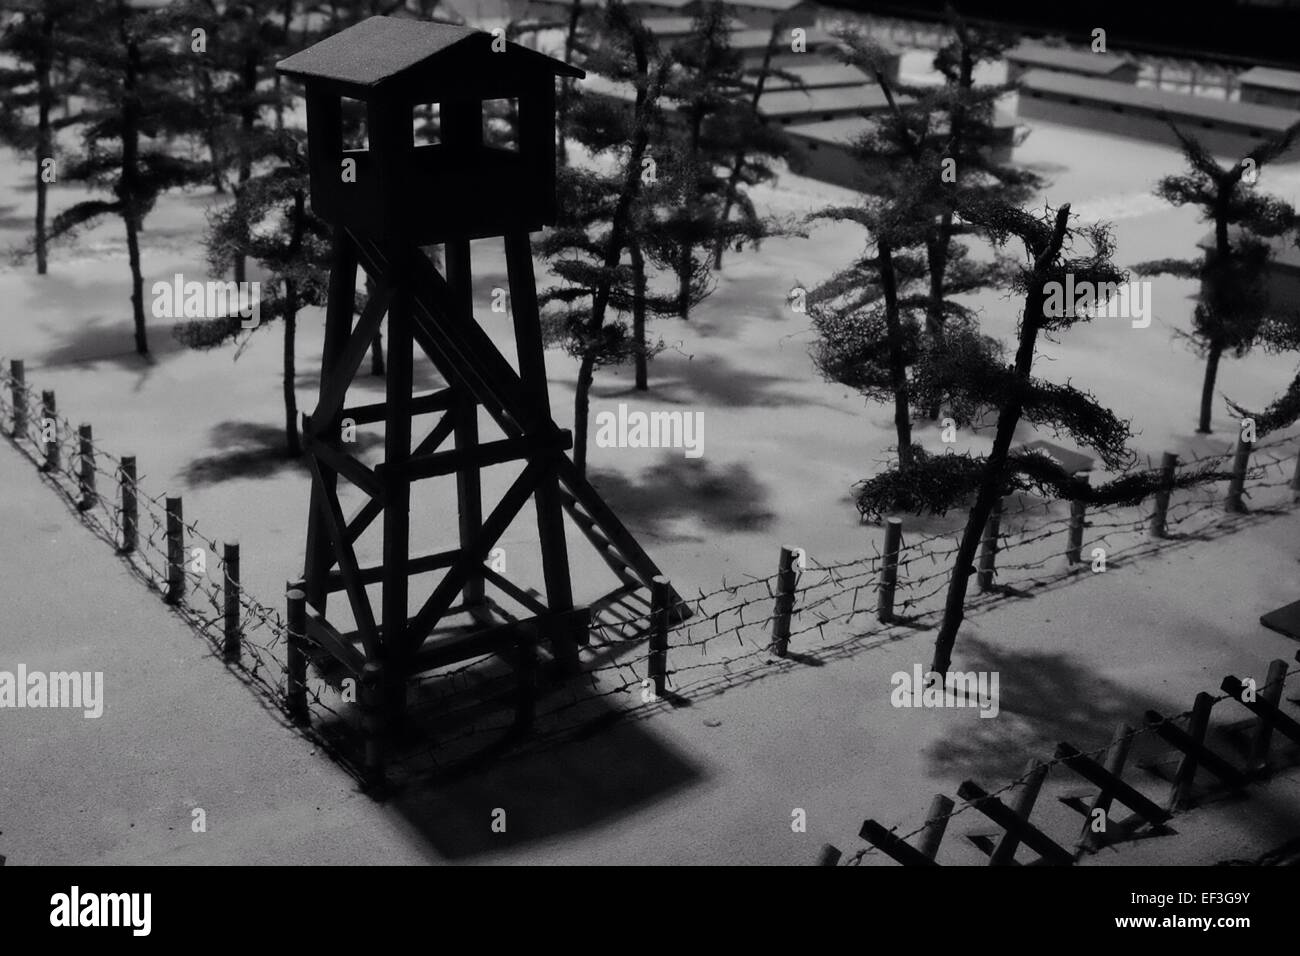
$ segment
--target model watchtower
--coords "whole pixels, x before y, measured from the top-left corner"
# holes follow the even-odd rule
[[[487,653],[532,657],[532,640],[543,638],[561,665],[576,666],[577,644],[587,640],[588,609],[574,607],[565,532],[566,512],[628,588],[647,588],[657,569],[567,457],[573,439],[551,417],[529,234],[555,221],[555,76],[582,77],[582,71],[492,34],[467,27],[374,16],[278,63],[279,72],[305,83],[312,206],[335,230],[318,405],[303,423],[312,482],[305,574],[309,637],[387,702],[390,716],[401,715],[410,675]],[[473,315],[469,240],[499,235],[504,242],[518,371],[501,354]],[[411,551],[412,518],[438,517],[411,510],[412,483],[443,476],[456,479],[458,546],[418,556]],[[545,596],[525,589],[485,562],[509,524],[531,499],[535,505]],[[387,354],[384,402],[349,406],[346,395],[375,336],[386,323]],[[484,136],[484,103],[510,99],[517,124],[510,147],[493,146]],[[383,424],[383,462],[367,465],[342,438],[345,425]],[[363,103],[367,143],[364,149],[345,149],[343,99]],[[485,516],[482,469],[512,464],[519,472]],[[382,528],[382,564],[363,568],[357,558],[357,540],[375,522]],[[439,372],[446,386],[416,395],[412,363],[417,348]],[[414,115],[430,103],[437,106],[437,136],[416,144]],[[340,502],[340,477],[365,493],[360,509],[346,518]],[[327,612],[327,597],[338,590],[347,595],[352,627],[346,628]],[[371,280],[371,295],[358,318],[355,307],[358,264]],[[440,270],[420,247],[441,244],[446,268]],[[438,417],[414,444],[413,426],[426,415]],[[480,440],[484,420],[502,437]],[[497,595],[523,608],[523,616],[507,611]]]

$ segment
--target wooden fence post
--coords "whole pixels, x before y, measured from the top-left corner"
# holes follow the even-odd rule
[[[1111,742],[1105,754],[1104,770],[1117,778],[1122,776],[1123,769],[1128,757],[1135,732],[1131,725],[1121,722],[1116,728],[1112,736]],[[1081,842],[1087,849],[1092,849],[1104,842],[1100,835],[1092,830],[1094,813],[1099,809],[1108,817],[1114,794],[1112,790],[1101,788],[1088,809],[1084,823]]]
[[[666,576],[658,575],[652,579],[652,614],[648,666],[649,677],[653,680],[654,691],[657,696],[663,696],[666,689],[668,635],[668,623],[672,602],[670,581]]]
[[[1016,792],[1010,808],[1021,820],[1028,821],[1048,770],[1047,765],[1035,758],[1031,758],[1026,767],[1021,784],[1015,788]],[[1020,844],[1020,837],[1018,833],[1006,830],[990,855],[988,866],[1009,866],[1014,864],[1015,853]]]
[[[286,593],[288,642],[287,651],[287,674],[286,687],[288,711],[295,724],[304,726],[310,723],[306,692],[307,657],[305,644],[306,640],[306,596],[300,582],[292,583]]]
[[[996,569],[996,559],[1000,529],[1000,522],[1003,505],[1002,498],[995,501],[987,521],[978,562],[977,584],[980,590],[986,592],[993,589]]]
[[[1226,510],[1231,513],[1242,514],[1247,512],[1243,499],[1245,481],[1252,444],[1239,438],[1236,444],[1226,505]]]
[[[1264,686],[1258,689],[1258,698],[1267,703],[1275,710],[1280,706],[1288,666],[1285,660],[1277,659],[1270,662],[1267,672]],[[1259,717],[1252,739],[1249,766],[1253,773],[1262,770],[1268,766],[1268,759],[1273,727],[1273,723],[1263,717]]]
[[[1070,503],[1070,515],[1067,533],[1067,551],[1066,556],[1068,565],[1075,566],[1082,562],[1081,553],[1083,536],[1086,525],[1086,502],[1073,499]],[[1087,476],[1083,476],[1080,481],[1086,486],[1089,482]]]
[[[226,542],[223,546],[222,566],[223,570],[223,605],[224,627],[223,655],[226,662],[237,663],[241,658],[241,626],[240,546],[238,542]]]
[[[898,573],[899,555],[901,550],[902,518],[892,517],[886,521],[885,547],[878,594],[878,620],[885,625],[894,621],[895,617],[894,607]]]
[[[182,513],[182,499],[178,497],[167,497],[165,504],[166,516],[167,574],[165,600],[169,604],[175,605],[181,603],[184,593],[184,537]]]
[[[136,485],[136,456],[124,456],[121,461],[119,484],[120,482],[122,539],[121,549],[124,554],[132,553],[137,546],[138,509]]]
[[[55,391],[45,389],[42,393],[42,408],[41,437],[45,459],[44,468],[47,472],[54,473],[58,472],[60,467],[60,450]],[[52,440],[46,440],[47,431],[53,434]]]
[[[383,758],[384,705],[383,696],[384,676],[382,667],[378,662],[370,661],[363,665],[358,688],[361,708],[364,743],[364,774],[367,785],[374,786],[381,783],[384,775]]]
[[[954,806],[954,801],[943,794],[935,794],[928,810],[924,828],[919,837],[917,849],[930,860],[935,860]]]
[[[795,601],[796,573],[794,567],[794,559],[795,549],[784,545],[780,550],[777,580],[777,589],[773,618],[773,636],[772,647],[777,656],[785,657],[788,650],[792,614]]]
[[[1176,473],[1178,462],[1178,457],[1175,453],[1165,452],[1162,459],[1161,472],[1162,484],[1166,486],[1154,494],[1154,507],[1150,522],[1150,535],[1155,538],[1167,538],[1167,528],[1168,512],[1171,495],[1171,485]]]
[[[832,844],[826,843],[820,848],[815,865],[820,866],[836,866],[842,856],[842,852]]]
[[[1295,467],[1293,471],[1293,475],[1291,480],[1289,486],[1293,494],[1293,501],[1300,498],[1300,454],[1297,454]]]
[[[96,482],[92,426],[86,422],[79,426],[79,482],[81,498],[78,504],[79,509],[84,511],[93,508],[96,501]]]
[[[13,359],[10,364],[11,390],[11,402],[13,407],[12,422],[13,427],[12,436],[16,439],[25,435],[27,428],[27,397],[25,381],[25,370],[23,360]]]

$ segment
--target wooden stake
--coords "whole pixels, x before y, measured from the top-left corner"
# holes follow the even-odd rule
[[[92,426],[86,422],[79,426],[79,484],[81,497],[77,507],[84,511],[93,508],[97,499]]]
[[[288,711],[295,724],[305,727],[310,722],[306,691],[307,656],[306,649],[306,594],[299,582],[290,587],[286,592],[288,641],[287,654],[287,671],[286,690]],[[369,740],[367,740],[367,754],[369,758]]]
[[[241,653],[240,548],[238,542],[226,542],[223,547],[223,600],[224,632],[223,655],[226,662],[237,663],[240,659]]]
[[[668,631],[669,616],[673,604],[671,584],[667,577],[659,575],[652,578],[652,613],[648,667],[649,676],[653,680],[655,695],[663,696],[666,690]]]
[[[27,398],[25,382],[25,370],[23,360],[13,359],[10,364],[12,416],[12,436],[17,439],[25,435],[27,428]]]
[[[41,430],[45,461],[44,467],[47,472],[54,473],[60,470],[60,446],[59,442],[55,392],[51,390],[43,390],[42,395],[42,413]],[[45,435],[47,429],[51,430],[53,435],[52,440],[46,440]]]
[[[820,848],[815,866],[836,866],[842,856],[842,852],[833,845],[826,843]]]
[[[1030,759],[1023,774],[1025,778],[1016,789],[1014,799],[1010,809],[1018,818],[1028,821],[1048,770],[1047,766],[1037,759]],[[988,865],[993,866],[1009,866],[1015,863],[1015,853],[1021,842],[1019,834],[1008,829],[1003,835],[991,854]]]
[[[861,838],[867,840],[900,864],[916,866],[937,866],[936,862],[906,842],[874,820],[865,820],[859,834]]]
[[[967,780],[958,789],[958,796],[974,805],[975,809],[1006,830],[1017,834],[1018,840],[1040,855],[1047,864],[1072,866],[1075,860],[1071,854],[1028,821],[1020,817],[996,797],[988,794],[974,782]]]
[[[175,605],[181,603],[184,595],[184,545],[182,511],[182,499],[178,497],[167,497],[165,502],[166,520],[167,561],[168,561],[165,599],[168,604]]]
[[[1067,563],[1072,566],[1082,563],[1081,553],[1083,536],[1086,525],[1086,502],[1073,499],[1070,503],[1070,516],[1067,534]],[[1082,476],[1081,481],[1085,486],[1089,483],[1087,476]]]
[[[901,549],[902,519],[891,516],[886,523],[885,547],[878,594],[878,620],[886,625],[895,619],[894,607],[898,573],[899,556]]]
[[[794,549],[784,545],[780,550],[777,580],[777,590],[773,618],[773,635],[772,648],[778,656],[785,657],[788,650],[792,614],[795,601],[796,573],[794,569]]]
[[[1113,733],[1111,741],[1106,753],[1103,767],[1106,773],[1117,778],[1121,775],[1129,753],[1135,729],[1125,722],[1120,722]],[[1092,802],[1085,819],[1081,840],[1085,847],[1092,848],[1103,842],[1099,835],[1093,832],[1091,826],[1095,811],[1099,809],[1108,815],[1114,794],[1112,789],[1102,787]]]
[[[995,501],[987,521],[978,562],[977,583],[980,590],[986,592],[992,590],[994,584],[996,557],[1000,532],[1000,522],[1003,506],[1002,498]]]
[[[1243,498],[1245,481],[1251,450],[1252,443],[1239,439],[1236,444],[1233,461],[1232,472],[1226,504],[1226,510],[1230,513],[1243,514],[1247,512]]]
[[[1172,485],[1175,476],[1178,463],[1178,455],[1166,451],[1162,457],[1161,474],[1163,488],[1154,495],[1154,507],[1150,522],[1150,535],[1155,538],[1167,538],[1167,518],[1171,495]]]
[[[1279,658],[1270,662],[1267,672],[1264,686],[1259,689],[1259,699],[1276,711],[1280,705],[1288,668],[1287,663]],[[1273,725],[1273,722],[1260,713],[1251,746],[1250,763],[1252,770],[1261,770],[1267,768]]]
[[[936,860],[939,847],[945,833],[947,824],[954,806],[954,801],[943,794],[935,794],[926,816],[925,828],[919,836],[917,849],[930,860]]]
[[[133,552],[137,545],[138,512],[136,486],[136,456],[124,456],[121,462],[120,475],[122,541],[121,549],[124,554]]]

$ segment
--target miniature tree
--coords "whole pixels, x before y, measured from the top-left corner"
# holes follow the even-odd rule
[[[256,328],[263,328],[276,319],[283,321],[283,354],[282,381],[285,419],[285,452],[293,458],[301,453],[295,390],[296,373],[295,360],[296,317],[303,306],[324,306],[328,290],[331,230],[309,210],[306,199],[309,187],[305,132],[289,129],[273,134],[275,161],[245,182],[236,200],[218,212],[210,222],[207,242],[209,262],[216,270],[228,269],[236,257],[250,256],[266,270],[269,292],[260,302],[261,321]],[[192,348],[205,349],[240,340],[245,331],[239,315],[210,317],[178,324],[174,336]]]
[[[1040,334],[1055,337],[1089,317],[1072,309],[1048,309],[1049,283],[1063,283],[1071,275],[1075,285],[1120,282],[1125,276],[1111,263],[1112,238],[1106,225],[1075,227],[1070,225],[1068,205],[1036,215],[995,202],[986,207],[966,209],[963,214],[999,246],[1014,238],[1024,247],[1025,258],[1011,288],[1024,298],[1014,361],[1010,366],[983,353],[929,366],[930,388],[941,388],[961,400],[998,409],[992,449],[985,455],[942,455],[915,460],[909,473],[891,471],[867,481],[862,495],[893,501],[899,494],[889,486],[909,482],[931,490],[938,508],[973,496],[954,562],[931,670],[943,676],[947,670],[958,631],[962,623],[968,582],[988,518],[999,499],[1016,491],[1030,491],[1041,496],[1102,503],[1132,503],[1167,485],[1158,473],[1129,473],[1094,487],[1078,480],[1045,454],[1011,449],[1017,428],[1023,422],[1067,433],[1077,442],[1095,451],[1108,470],[1125,471],[1135,458],[1126,445],[1132,433],[1128,424],[1081,389],[1039,380],[1031,374]],[[1183,473],[1173,481],[1177,487],[1219,476],[1198,470]]]
[[[81,29],[75,18],[78,4],[73,0],[29,0],[19,4],[13,17],[0,32],[0,57],[13,65],[0,67],[0,141],[35,159],[35,184],[36,204],[32,245],[38,275],[46,275],[48,266],[47,233],[47,201],[51,167],[57,130],[71,121],[67,115],[59,122],[52,118],[53,108],[71,92],[73,85],[67,71],[57,70],[57,63],[68,55],[66,45],[67,37]]]
[[[984,341],[970,331],[975,317],[953,297],[1004,285],[1008,266],[1000,259],[973,261],[962,238],[974,230],[959,214],[964,206],[1002,203],[1011,206],[1023,205],[1041,185],[1041,179],[1031,171],[997,160],[993,153],[999,135],[995,123],[995,103],[1015,88],[1015,84],[977,85],[973,76],[978,65],[998,60],[1012,41],[998,33],[976,30],[954,15],[950,24],[954,37],[937,52],[933,64],[945,81],[937,86],[900,84],[888,80],[883,65],[888,53],[858,31],[840,32],[843,60],[875,77],[890,106],[885,118],[871,127],[855,146],[870,170],[868,188],[887,191],[898,179],[879,173],[907,162],[933,185],[927,197],[917,204],[916,215],[925,223],[924,248],[929,282],[925,307],[925,333],[932,350],[944,349],[950,320],[957,319],[961,327],[953,331],[960,355]],[[926,417],[937,420],[942,402],[950,397],[938,393],[927,398]]]
[[[84,68],[82,79],[98,96],[85,115],[84,152],[66,164],[64,178],[100,188],[113,196],[79,202],[57,215],[51,226],[49,239],[69,236],[111,214],[121,218],[125,227],[131,282],[131,299],[137,354],[148,354],[139,235],[144,221],[161,194],[172,188],[190,186],[209,178],[207,164],[178,156],[167,140],[200,132],[201,120],[185,84],[191,53],[189,43],[177,46],[175,38],[188,36],[189,20],[183,8],[137,8],[126,0],[97,0],[87,5],[87,18],[96,26],[69,41]]]
[[[663,298],[649,294],[624,258],[629,251],[655,238],[646,221],[659,201],[650,193],[671,188],[672,178],[659,176],[650,149],[655,137],[662,135],[663,116],[660,101],[671,65],[649,32],[620,2],[606,8],[599,44],[592,51],[587,65],[604,75],[632,86],[636,95],[630,111],[604,98],[586,98],[573,105],[569,135],[594,155],[610,155],[616,160],[611,171],[569,166],[560,169],[557,184],[563,219],[541,239],[540,249],[561,284],[542,291],[538,299],[547,306],[546,327],[548,342],[561,345],[579,361],[574,417],[574,463],[585,473],[590,389],[597,367],[628,362],[642,349],[620,316],[641,308],[644,314],[664,314],[673,307]]]
[[[1193,135],[1174,127],[1189,171],[1163,178],[1156,186],[1155,194],[1175,206],[1194,205],[1200,208],[1201,220],[1213,224],[1214,245],[1200,260],[1170,259],[1143,262],[1133,268],[1140,275],[1164,274],[1200,280],[1201,286],[1190,333],[1183,333],[1206,360],[1197,431],[1211,433],[1213,393],[1220,363],[1225,354],[1241,359],[1257,345],[1276,348],[1289,347],[1285,326],[1268,320],[1274,308],[1264,289],[1264,275],[1272,252],[1265,240],[1285,233],[1295,226],[1296,213],[1288,203],[1253,189],[1260,168],[1288,150],[1300,134],[1300,123],[1258,145],[1244,160],[1229,167],[1222,167]]]

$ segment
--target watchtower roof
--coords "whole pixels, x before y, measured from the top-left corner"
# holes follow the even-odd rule
[[[489,50],[493,39],[492,33],[466,26],[385,16],[373,16],[277,63],[277,70],[282,74],[306,80],[323,80],[342,87],[363,90],[375,88],[449,54],[454,48],[458,54],[482,52],[483,56],[502,56]],[[506,56],[528,61],[539,69],[543,66],[553,74],[581,78],[584,71],[521,45],[508,42]]]

